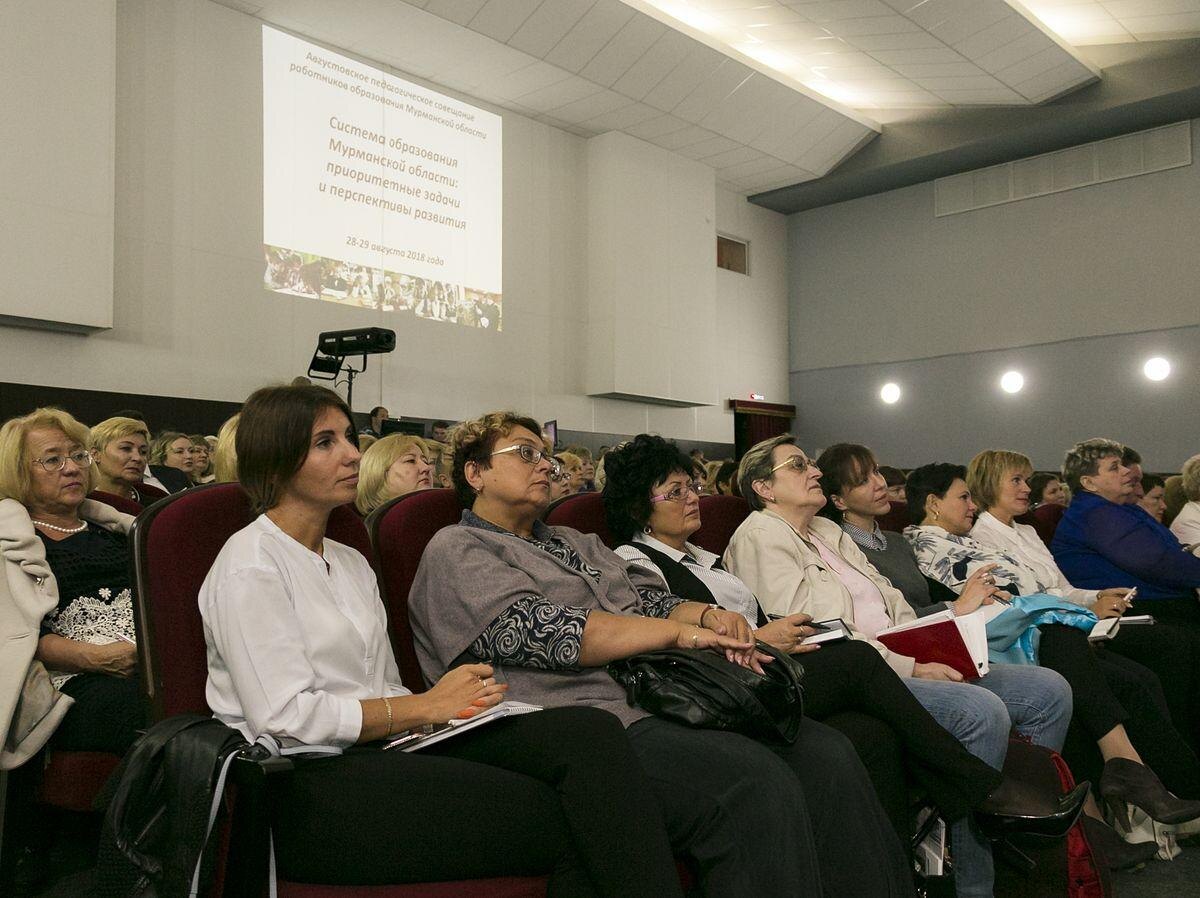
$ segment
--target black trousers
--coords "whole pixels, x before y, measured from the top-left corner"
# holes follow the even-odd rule
[[[885,742],[900,745],[905,770],[938,806],[947,821],[957,820],[982,801],[1001,779],[1001,773],[971,754],[929,714],[875,649],[865,642],[851,640],[822,646],[821,650],[799,656],[805,668],[805,712],[816,720],[826,720],[841,730],[834,716],[842,712],[856,712],[879,721],[887,732]],[[869,771],[880,763],[880,747],[873,742],[880,737],[877,729],[863,733],[861,724],[856,724],[846,733],[862,756],[874,760],[866,765]],[[885,786],[888,794],[895,796],[895,787]]]
[[[74,703],[51,738],[49,745],[53,749],[68,751],[91,751],[110,752],[123,755],[137,737],[137,731],[147,725],[138,677],[127,678],[97,673],[82,673],[72,677],[63,684],[61,691],[74,699]]]
[[[1194,751],[1200,750],[1200,626],[1171,623],[1169,616],[1154,625],[1136,625],[1121,628],[1116,637],[1104,646],[1108,651],[1136,662],[1156,674],[1172,722]]]
[[[1095,742],[1118,724],[1124,725],[1132,743],[1145,762],[1159,777],[1169,790],[1182,797],[1200,797],[1200,761],[1184,737],[1173,725],[1158,678],[1147,668],[1106,648],[1092,648],[1083,630],[1063,625],[1048,625],[1041,628],[1039,659],[1041,664],[1062,674],[1073,688],[1074,713],[1063,754],[1078,778],[1097,782],[1104,763]]]
[[[272,788],[272,813],[277,859],[281,873],[292,881],[365,885],[550,873],[549,896],[679,896],[681,892],[661,808],[618,719],[601,710],[579,707],[554,709],[499,721],[417,753],[384,752],[376,746],[357,747],[339,757],[305,761]]]
[[[673,843],[695,859],[702,872],[704,894],[716,898],[800,898],[862,896],[881,898],[914,894],[905,850],[882,810],[870,780],[849,741],[841,733],[807,718],[795,745],[768,745],[734,733],[689,728],[659,718],[648,718],[632,724],[627,733],[661,802]]]

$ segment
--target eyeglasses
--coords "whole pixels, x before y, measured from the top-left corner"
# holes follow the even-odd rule
[[[787,459],[771,468],[768,477],[781,469],[789,466],[798,471],[803,471],[815,464],[801,453],[798,453],[791,456]]]
[[[552,480],[560,481],[569,475],[561,464],[546,453],[527,444],[522,443],[492,452],[490,456],[515,452],[519,455],[521,459],[530,465],[536,466],[544,459],[548,460],[551,466],[549,475]]]
[[[664,494],[651,497],[650,502],[668,501],[677,502],[685,501],[689,491],[699,496],[703,488],[703,483],[697,480],[693,480],[682,484],[677,485]]]
[[[67,456],[54,455],[39,459],[33,459],[34,463],[40,465],[45,471],[53,473],[62,470],[69,459],[80,468],[86,468],[92,464],[92,456],[85,450],[80,450]]]

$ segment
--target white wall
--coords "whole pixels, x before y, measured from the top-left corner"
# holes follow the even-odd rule
[[[1131,443],[1143,453],[1151,470],[1172,470],[1200,448],[1195,424],[1200,414],[1200,164],[936,219],[932,182],[796,214],[789,221],[792,392],[806,449],[846,440],[865,442],[892,465],[911,466],[934,460],[966,461],[981,448],[1004,447],[1025,451],[1040,467],[1055,467],[1073,442],[1099,434]],[[1153,354],[1167,355],[1176,367],[1169,380],[1153,385],[1139,372],[1144,359]],[[1028,386],[1015,397],[999,393],[997,379],[1010,366],[1024,371]],[[878,400],[879,387],[888,380],[900,383],[906,394],[890,408]],[[1200,147],[1200,122],[1193,122],[1193,147]]]
[[[89,337],[1,328],[0,380],[238,401],[259,385],[304,373],[319,331],[376,325],[397,329],[397,351],[374,359],[355,387],[355,408],[366,409],[381,401],[395,414],[456,418],[501,406],[515,406],[570,430],[629,433],[652,429],[677,438],[732,442],[732,418],[723,400],[756,389],[787,401],[785,218],[719,194],[716,228],[752,238],[755,273],[750,279],[714,271],[722,342],[694,362],[718,371],[712,409],[677,409],[585,396],[583,346],[587,338],[586,146],[583,139],[502,110],[504,125],[504,333],[498,334],[271,294],[261,288],[261,22],[205,0],[128,0],[119,4],[117,22],[115,311],[112,329]]]
[[[0,3],[0,218],[6,225],[0,245],[0,271],[4,272],[0,298],[0,315],[84,329],[110,327],[113,313],[113,289],[115,45],[116,0],[94,0],[83,5],[64,0]]]

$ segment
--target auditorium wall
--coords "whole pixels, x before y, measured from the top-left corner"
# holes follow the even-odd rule
[[[789,219],[790,366],[792,395],[806,448],[851,438],[875,446],[886,461],[906,467],[937,459],[966,461],[978,449],[1001,445],[1024,450],[1041,467],[1055,467],[1072,441],[1099,434],[1130,442],[1147,455],[1150,469],[1173,470],[1200,448],[1194,424],[1200,415],[1200,252],[1200,164],[940,218],[934,218],[932,182],[791,215]],[[1155,354],[1169,357],[1175,369],[1168,380],[1153,384],[1140,373],[1145,358]],[[997,379],[1010,367],[1023,372],[1027,386],[1015,396],[1000,392]],[[893,380],[905,391],[897,405],[884,406],[878,389]],[[1194,151],[1200,144],[1200,122],[1192,122]]]
[[[0,380],[237,402],[258,385],[304,373],[320,331],[370,326],[394,326],[398,348],[389,356],[374,357],[355,385],[356,410],[384,403],[394,415],[461,418],[491,407],[517,407],[572,431],[630,433],[648,429],[682,439],[731,443],[733,426],[724,400],[756,391],[787,402],[786,218],[718,189],[715,229],[750,240],[753,269],[749,277],[716,270],[718,346],[695,363],[717,371],[709,407],[677,408],[585,396],[582,346],[587,339],[586,139],[483,103],[504,118],[504,330],[501,334],[267,293],[262,285],[261,21],[205,0],[125,0],[117,5],[116,42],[114,319],[112,328],[86,336],[0,326],[6,350],[0,362]]]

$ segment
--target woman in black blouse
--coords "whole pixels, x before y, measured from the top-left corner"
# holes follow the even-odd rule
[[[30,582],[9,583],[13,590],[39,595],[44,613],[35,657],[44,664],[57,688],[75,700],[50,742],[57,749],[124,752],[145,723],[136,672],[137,660],[128,568],[129,556],[126,534],[133,518],[87,498],[91,457],[86,448],[89,430],[62,410],[45,408],[6,423],[0,433],[0,493],[23,504],[28,516],[7,515],[5,539],[23,542],[33,566],[23,565]],[[38,579],[33,573],[40,553],[54,577]]]

